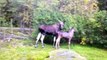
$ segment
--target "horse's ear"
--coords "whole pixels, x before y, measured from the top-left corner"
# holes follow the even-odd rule
[[[61,22],[59,19],[58,22]]]
[[[72,30],[74,27],[73,25]]]
[[[72,27],[69,27],[69,29],[72,29]]]
[[[58,21],[58,22],[62,22],[65,23],[67,21],[63,20],[64,21],[58,20]]]

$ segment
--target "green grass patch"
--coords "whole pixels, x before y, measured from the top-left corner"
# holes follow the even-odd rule
[[[78,53],[82,56],[86,57],[88,60],[107,60],[107,49],[100,49],[95,47],[83,45],[75,44],[73,45],[71,45],[71,49],[72,49]],[[67,45],[68,44],[64,44],[63,43],[62,48],[68,48]]]
[[[56,49],[52,48],[52,45],[45,44],[45,48],[43,48],[42,49],[41,44],[40,42],[38,48],[36,48],[34,47],[35,41],[31,40],[13,40],[9,42],[0,42],[0,60],[43,60],[49,57],[49,52]],[[97,48],[89,46],[84,46],[76,44],[75,45],[71,45],[71,49],[75,50],[77,52],[81,55],[85,57],[89,60],[107,60],[106,57],[107,59],[107,50]],[[67,44],[61,44],[61,48],[68,49],[68,48]]]
[[[107,50],[97,48],[88,46],[82,46],[78,45],[73,48],[73,49],[82,55],[86,57],[87,57],[88,60],[107,60]]]
[[[1,42],[0,45],[1,49],[0,47],[0,60],[43,60],[49,56],[49,52],[53,50],[52,46],[48,45],[45,45],[46,48],[42,48],[40,44],[38,48],[35,48],[33,42],[35,41],[31,40],[13,40],[9,42]]]

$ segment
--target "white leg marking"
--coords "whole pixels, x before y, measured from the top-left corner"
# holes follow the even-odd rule
[[[56,41],[56,50],[58,47],[58,45],[60,42],[61,37],[59,35]]]
[[[68,47],[70,50],[70,40],[69,38]]]
[[[60,48],[60,39],[58,42],[58,48]]]
[[[44,47],[44,45],[43,41],[45,37],[45,35],[42,35],[41,39],[42,47]]]
[[[36,42],[35,47],[39,46],[37,45],[40,38],[42,34],[40,33],[38,33],[38,35],[36,39],[37,39]]]
[[[39,33],[36,39],[39,40],[42,34],[40,33]]]
[[[53,48],[56,40],[56,37],[54,37],[53,44]]]

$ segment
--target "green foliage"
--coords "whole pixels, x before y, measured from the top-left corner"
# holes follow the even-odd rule
[[[12,18],[13,16],[14,11],[15,13],[15,8],[14,10],[15,6],[14,7],[13,2],[10,0],[4,0],[4,3],[3,0],[0,4],[0,12],[1,16],[0,17],[1,19],[0,20],[1,26],[7,26],[5,27],[9,26],[8,27],[11,25],[11,21],[10,23],[11,19],[14,19]]]
[[[95,19],[98,20],[99,23],[103,29],[107,31],[107,16],[106,18],[107,14],[107,11],[99,11],[99,12],[95,14]]]
[[[88,43],[90,41],[91,44],[98,44],[102,47],[106,47],[107,45],[107,39],[106,41],[107,37],[107,29],[106,31],[107,26],[106,28],[107,24],[106,25],[107,21],[106,23],[107,18],[107,16],[106,18],[107,14],[106,11],[101,11],[97,12],[94,16],[95,17],[89,18],[88,22],[85,27],[86,30],[85,31]]]
[[[8,22],[7,23],[5,19],[6,18],[0,17],[0,26],[7,27],[11,24]]]
[[[0,17],[0,26],[9,26],[11,25],[10,20],[12,15],[15,14],[16,14],[17,17],[21,16],[20,17],[20,18],[16,18],[17,21],[13,21],[13,23],[15,23],[18,27],[19,25],[19,21],[21,21],[21,19],[20,19],[23,15],[26,16],[23,18],[27,19],[27,21],[28,23],[32,21],[28,21],[30,18],[31,20],[33,15],[33,22],[32,20],[33,26],[34,29],[35,27],[35,30],[32,35],[35,37],[33,38],[35,38],[38,32],[37,33],[38,29],[37,31],[39,25],[44,24],[53,24],[58,22],[58,20],[65,21],[66,21],[64,27],[63,31],[68,31],[71,27],[75,27],[76,31],[77,30],[75,34],[75,39],[81,41],[81,44],[85,44],[86,42],[92,44],[101,44],[103,46],[107,46],[107,17],[106,18],[107,14],[107,11],[98,11],[98,7],[97,4],[102,4],[102,3],[104,4],[100,6],[103,6],[105,4],[104,1],[100,0],[96,1],[98,0],[89,1],[89,0],[78,1],[80,0],[52,0],[53,1],[45,0],[36,0],[33,2],[29,0],[30,2],[26,2],[29,1],[27,0],[26,1],[25,3],[25,0],[21,1],[22,0],[5,0],[2,4],[0,0],[0,11],[1,9],[0,15],[2,11],[3,14],[2,15],[4,16]],[[32,9],[28,11],[32,13],[30,13],[26,12],[26,14],[22,13],[22,10],[21,13],[19,12],[20,13],[19,15],[16,11],[20,8],[18,7],[22,5],[26,5],[30,7],[29,10],[30,8]],[[101,1],[101,3],[98,3],[98,1]],[[83,38],[85,38],[85,42],[84,40]],[[34,9],[32,8],[34,7]],[[32,12],[33,10],[33,14]],[[8,2],[9,1],[11,2]],[[34,6],[33,5],[34,3]]]
[[[106,41],[107,37],[107,16],[106,18],[107,14],[107,11],[99,11],[99,12],[95,14],[95,19],[96,19],[98,24],[96,28],[95,29],[96,34],[98,31],[99,33],[97,35],[98,39],[96,40],[98,40],[100,44],[107,45],[107,39]]]
[[[93,17],[87,18],[86,16],[74,15],[67,14],[56,11],[53,11],[47,10],[46,9],[44,10],[39,9],[41,10],[36,10],[35,15],[36,15],[34,21],[33,19],[34,23],[33,26],[35,27],[36,33],[32,34],[35,36],[37,33],[37,29],[40,24],[46,24],[50,25],[48,24],[53,24],[58,22],[58,20],[65,21],[66,21],[64,27],[63,31],[68,31],[71,27],[75,27],[76,31],[77,30],[75,34],[75,39],[81,41],[81,44],[85,44],[88,43],[92,44],[96,44],[96,43],[101,45],[102,47],[106,46],[107,42],[106,38],[107,39],[106,35],[107,33],[107,27],[105,26],[107,26],[106,22],[107,24],[106,19],[107,21],[106,15],[107,17],[106,12],[107,11],[100,11],[96,13]],[[85,38],[85,42],[84,40],[83,38]]]

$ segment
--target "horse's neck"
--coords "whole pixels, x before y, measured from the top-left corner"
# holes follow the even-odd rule
[[[69,33],[74,34],[74,30],[70,30]]]

